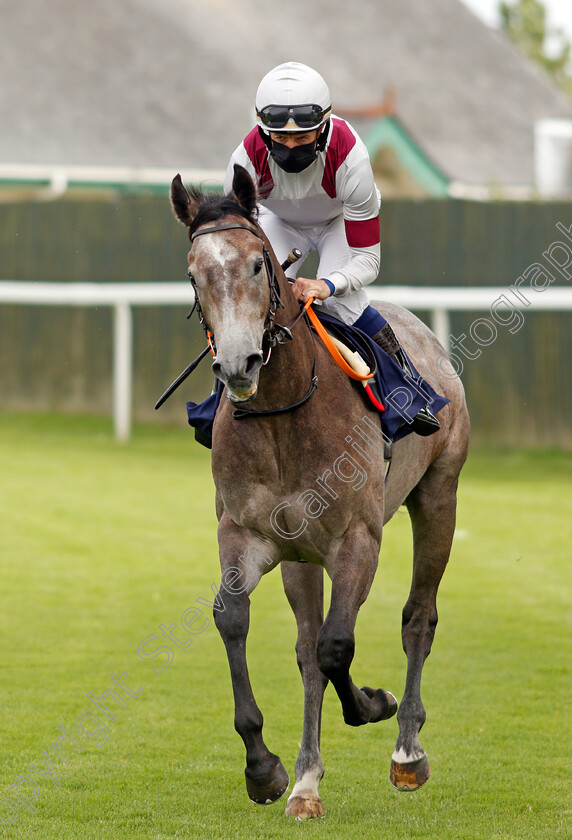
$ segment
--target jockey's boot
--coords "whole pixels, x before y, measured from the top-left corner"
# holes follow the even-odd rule
[[[405,352],[401,346],[390,324],[387,322],[372,338],[402,369],[414,382],[416,380],[412,370]],[[427,405],[419,411],[412,421],[411,426],[414,432],[421,436],[428,436],[434,433],[440,429],[440,422]]]

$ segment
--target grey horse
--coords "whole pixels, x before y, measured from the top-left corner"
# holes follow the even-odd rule
[[[176,217],[189,228],[192,243],[188,258],[189,274],[199,300],[201,317],[213,344],[213,371],[226,388],[213,428],[212,467],[216,490],[221,583],[214,610],[215,622],[227,650],[235,703],[235,727],[246,747],[246,786],[250,799],[263,805],[281,798],[290,783],[282,761],[268,749],[262,736],[263,718],[251,688],[245,649],[249,625],[250,596],[263,574],[280,564],[285,591],[298,623],[297,658],[304,686],[304,719],[301,746],[295,767],[296,779],[285,814],[303,819],[325,814],[317,788],[325,770],[320,754],[320,722],[324,690],[330,680],[340,699],[345,722],[354,727],[397,715],[399,732],[390,767],[390,781],[400,790],[415,790],[429,778],[429,764],[418,737],[426,717],[420,691],[422,668],[433,641],[437,621],[436,594],[449,557],[455,528],[457,484],[468,449],[469,421],[462,385],[433,334],[410,311],[384,303],[378,305],[420,373],[427,373],[449,402],[439,413],[441,429],[429,438],[410,434],[395,443],[388,476],[378,412],[364,401],[363,390],[343,373],[300,316],[299,306],[256,218],[256,188],[246,170],[236,166],[232,192],[229,196],[204,195],[196,189],[187,190],[178,175],[171,186],[171,201]],[[404,503],[412,523],[414,548],[411,590],[402,613],[402,641],[407,660],[406,686],[399,706],[390,691],[356,686],[349,675],[355,647],[354,628],[359,608],[367,598],[378,564],[383,526]],[[323,619],[323,568],[331,578],[331,604]]]

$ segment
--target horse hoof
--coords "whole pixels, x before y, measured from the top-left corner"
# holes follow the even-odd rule
[[[396,714],[398,707],[398,703],[395,697],[391,692],[380,689],[374,689],[368,686],[365,686],[360,689],[370,699],[371,705],[371,713],[370,722],[377,722],[388,719]]]
[[[309,795],[307,796],[291,796],[288,801],[285,811],[286,816],[289,816],[299,820],[313,819],[319,817],[323,817],[325,813],[322,801],[319,796]]]
[[[398,763],[392,759],[389,777],[391,783],[397,790],[404,791],[414,791],[426,783],[430,775],[430,770],[427,755],[424,753],[420,758],[412,762],[406,763]]]
[[[248,768],[246,769],[245,774],[247,792],[250,799],[257,804],[264,805],[270,804],[281,798],[287,790],[289,785],[289,777],[280,759],[278,759],[272,770],[256,779],[249,775]]]

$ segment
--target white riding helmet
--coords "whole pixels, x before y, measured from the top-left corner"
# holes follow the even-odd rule
[[[326,123],[331,114],[331,99],[328,87],[320,74],[306,65],[295,62],[287,62],[276,67],[263,78],[258,88],[255,102],[257,121],[260,128],[266,131],[295,132],[314,130]]]

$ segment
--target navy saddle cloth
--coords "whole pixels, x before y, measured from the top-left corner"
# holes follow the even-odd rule
[[[337,319],[322,312],[316,307],[316,313],[322,323],[349,346],[358,351],[367,359],[374,355],[377,363],[375,382],[380,399],[385,408],[385,412],[379,412],[383,432],[394,441],[401,439],[412,432],[410,424],[417,413],[427,404],[435,415],[448,403],[448,399],[438,394],[419,374],[409,360],[414,378],[409,378],[398,364],[366,334],[357,328],[344,324]],[[194,428],[197,441],[211,449],[212,443],[212,425],[224,388],[221,382],[217,382],[217,390],[201,403],[186,402],[188,423]],[[371,404],[364,390],[364,398]]]

